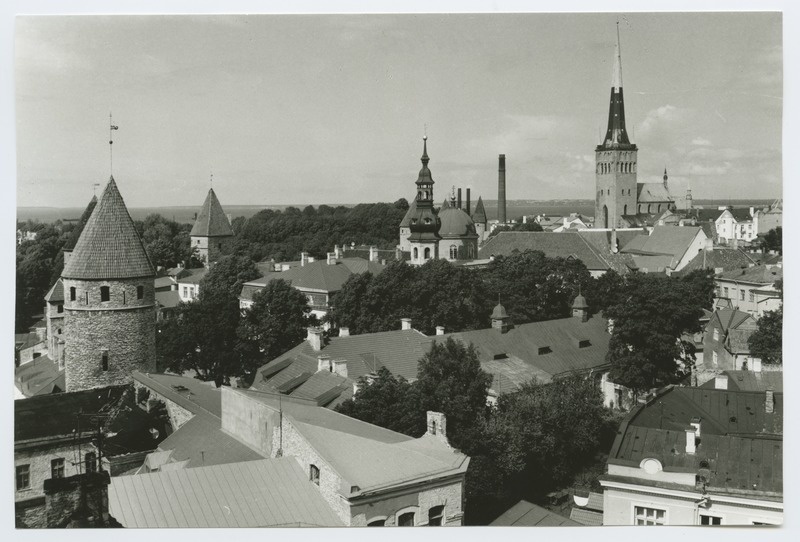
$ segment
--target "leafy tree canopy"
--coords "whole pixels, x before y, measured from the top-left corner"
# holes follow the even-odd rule
[[[758,319],[756,331],[749,337],[748,342],[751,354],[766,363],[777,364],[782,364],[782,338],[783,316],[783,306],[774,311],[767,311]]]

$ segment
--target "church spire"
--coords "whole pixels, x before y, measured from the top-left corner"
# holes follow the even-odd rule
[[[625,125],[624,104],[623,95],[620,40],[619,37],[619,23],[617,23],[617,41],[615,52],[610,101],[609,114],[607,133],[601,146],[608,148],[618,148],[631,145]]]

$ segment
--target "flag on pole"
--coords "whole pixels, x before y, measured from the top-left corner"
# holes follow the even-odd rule
[[[114,125],[111,125],[110,128],[112,130],[117,130],[119,129],[118,126]]]

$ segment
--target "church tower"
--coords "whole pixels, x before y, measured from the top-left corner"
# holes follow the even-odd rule
[[[216,261],[223,255],[230,253],[234,234],[229,221],[213,189],[210,188],[201,210],[190,234],[192,248],[196,250],[199,258],[206,266]]]
[[[86,224],[62,273],[64,304],[65,375],[68,392],[130,382],[132,371],[154,372],[156,368],[155,359],[155,338],[154,269],[112,176]]]
[[[421,158],[422,166],[416,182],[417,190],[415,201],[415,210],[410,219],[408,241],[411,253],[411,263],[418,265],[432,259],[438,259],[438,245],[441,238],[438,232],[440,226],[438,218],[433,209],[433,181],[431,173],[428,167],[429,159],[427,152],[427,135],[423,139],[424,143],[423,154]]]
[[[637,214],[637,146],[631,143],[626,130],[624,109],[619,29],[617,25],[617,43],[615,53],[607,132],[603,142],[596,147],[596,189],[595,228],[615,228],[625,225],[620,217]]]

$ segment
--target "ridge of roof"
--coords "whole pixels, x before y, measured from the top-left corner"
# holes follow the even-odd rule
[[[122,197],[112,176],[86,224],[62,273],[62,278],[79,279],[116,279],[150,277],[155,275],[155,270],[144,247]]]
[[[211,237],[220,237],[233,236],[234,234],[227,217],[213,189],[214,188],[210,188],[197,219],[191,231],[190,236]]]

